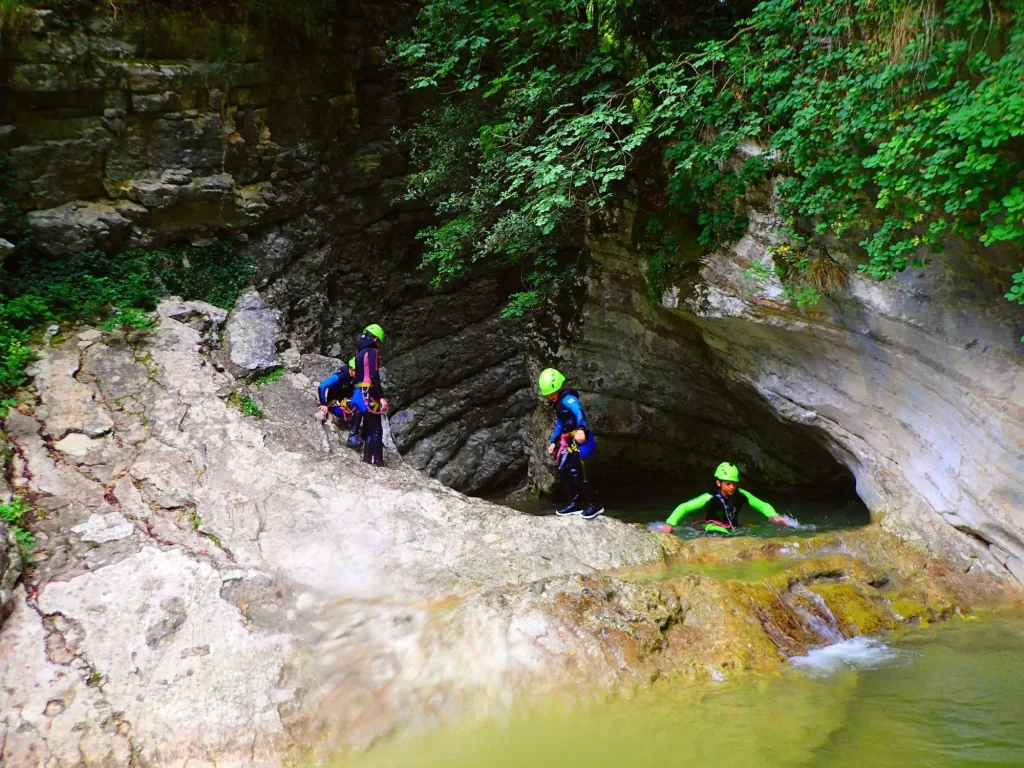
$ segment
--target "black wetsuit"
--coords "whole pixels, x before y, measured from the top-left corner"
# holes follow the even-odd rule
[[[380,407],[384,394],[380,383],[378,342],[375,337],[365,333],[359,340],[356,356],[356,389],[352,402],[362,414],[364,446],[363,462],[384,467],[383,454],[383,425]]]

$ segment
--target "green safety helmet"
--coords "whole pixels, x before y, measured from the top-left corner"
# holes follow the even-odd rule
[[[348,367],[351,369],[355,369],[356,365],[356,358],[354,357],[348,361]]]
[[[369,334],[377,338],[380,342],[384,342],[384,332],[382,328],[379,324],[374,323],[369,325],[364,329],[363,334]]]
[[[716,468],[714,476],[717,480],[738,483],[739,481],[739,470],[737,466],[727,462],[723,462]]]
[[[548,396],[557,392],[561,389],[565,381],[564,375],[557,370],[552,368],[547,368],[542,371],[539,377],[538,384],[541,395]]]

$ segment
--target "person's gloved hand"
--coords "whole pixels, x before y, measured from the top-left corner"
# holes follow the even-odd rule
[[[586,440],[586,434],[584,430],[578,428],[574,435],[575,442],[582,445]]]
[[[789,523],[783,518],[778,516],[767,518],[770,523],[784,527],[789,527]]]
[[[663,523],[660,528],[660,532],[667,533],[673,533],[673,527],[667,523]]]

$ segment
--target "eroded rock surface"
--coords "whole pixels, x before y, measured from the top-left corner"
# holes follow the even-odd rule
[[[27,589],[5,603],[15,610],[0,638],[5,668],[1,697],[4,760],[67,760],[77,749],[90,750],[110,764],[126,764],[129,753],[147,764],[229,764],[232,759],[270,760],[294,747],[282,711],[294,719],[308,713],[301,695],[303,660],[316,658],[312,616],[332,599],[415,602],[574,573],[590,573],[659,559],[663,552],[654,537],[611,520],[537,519],[460,495],[391,458],[394,470],[367,468],[321,420],[309,396],[316,382],[300,372],[249,392],[263,403],[266,419],[247,418],[228,398],[241,385],[210,362],[203,334],[225,322],[223,313],[170,301],[161,306],[159,329],[140,342],[109,335],[80,348],[78,335],[44,352],[37,368],[41,405],[34,410],[11,411],[4,426],[14,446],[13,481],[43,513],[34,524],[40,543]],[[51,401],[57,391],[72,397],[71,407],[58,412]],[[11,559],[4,560],[4,595],[11,593]]]
[[[990,248],[979,254],[961,243],[953,243],[925,269],[904,272],[883,283],[857,274],[858,254],[852,243],[822,243],[848,274],[845,288],[815,307],[801,312],[784,293],[777,279],[753,287],[743,275],[755,263],[772,273],[771,247],[778,242],[782,219],[776,214],[777,200],[771,197],[751,206],[749,231],[734,248],[704,258],[698,290],[684,305],[696,315],[717,367],[736,382],[756,391],[781,419],[810,427],[817,440],[854,473],[860,498],[901,537],[925,542],[938,552],[955,553],[972,546],[960,530],[991,545],[991,554],[1019,579],[1024,578],[1024,346],[1020,342],[1020,313],[1001,297],[1021,259],[1019,250]]]
[[[822,640],[816,629],[826,619],[841,637],[941,617],[983,601],[1014,596],[1001,569],[978,544],[970,567],[954,569],[921,554],[882,531],[781,542],[681,542],[608,519],[536,518],[458,494],[389,453],[389,469],[367,467],[343,444],[344,433],[323,422],[310,396],[317,379],[341,361],[310,354],[299,359],[301,370],[259,387],[218,371],[210,356],[225,313],[174,301],[161,304],[157,330],[141,339],[81,332],[42,352],[40,385],[55,391],[79,391],[84,406],[55,417],[63,438],[50,429],[47,406],[11,411],[4,425],[15,449],[10,469],[13,486],[35,504],[36,563],[9,603],[14,610],[0,632],[0,750],[9,764],[281,765],[290,756],[358,746],[400,730],[506,711],[542,691],[642,685],[664,674],[719,677],[737,670],[768,668]],[[736,565],[761,559],[779,562],[749,579],[733,574]],[[264,419],[249,418],[234,403],[242,392],[260,402]],[[96,421],[113,425],[93,438],[86,431]]]

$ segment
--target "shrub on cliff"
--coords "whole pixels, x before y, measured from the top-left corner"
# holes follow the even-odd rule
[[[458,274],[477,259],[494,255],[535,266],[526,283],[536,285],[552,272],[550,257],[585,214],[626,191],[638,163],[666,168],[668,205],[698,213],[704,248],[735,239],[746,225],[736,200],[752,183],[775,175],[790,227],[791,247],[776,260],[804,301],[812,301],[819,285],[831,285],[836,270],[808,250],[816,234],[856,237],[864,251],[860,271],[881,279],[923,262],[922,253],[939,253],[950,234],[986,245],[1002,241],[1024,243],[1024,181],[1021,177],[1024,128],[1024,4],[1019,0],[947,0],[942,4],[901,0],[766,0],[751,10],[729,3],[693,3],[681,36],[678,11],[668,12],[663,4],[609,0],[576,4],[542,0],[424,0],[414,35],[396,47],[398,58],[409,67],[411,86],[436,90],[441,103],[405,134],[416,168],[408,193],[432,200],[440,222],[424,231],[428,263],[443,278]],[[740,146],[759,147],[744,163],[736,162]],[[745,17],[730,25],[729,9]]]
[[[229,241],[217,241],[207,246],[180,246],[157,250],[137,249],[115,254],[87,251],[62,260],[45,259],[27,249],[20,250],[0,265],[0,399],[25,383],[25,369],[33,356],[29,346],[34,336],[51,323],[106,320],[109,327],[137,328],[146,324],[142,312],[152,311],[163,296],[172,294],[187,299],[200,299],[225,308],[230,308],[238,294],[250,283],[255,272],[254,260],[240,252]]]

